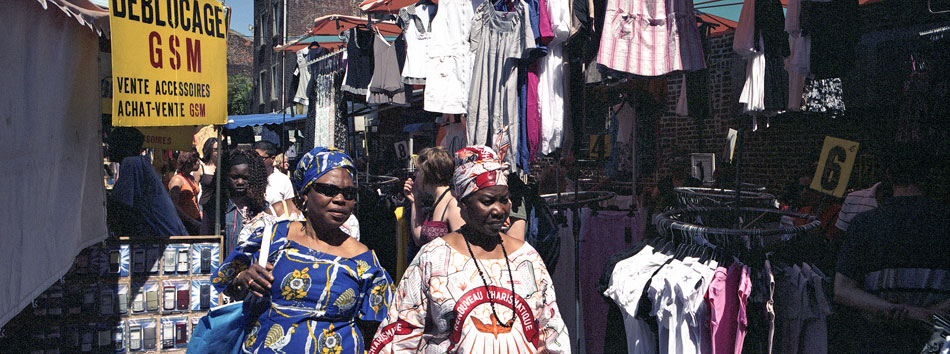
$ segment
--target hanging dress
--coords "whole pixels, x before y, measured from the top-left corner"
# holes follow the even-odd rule
[[[409,6],[400,10],[399,14],[399,18],[403,25],[403,32],[406,42],[407,49],[406,60],[401,73],[403,83],[411,85],[425,85],[426,81],[426,73],[428,62],[428,44],[431,36],[432,20],[436,11],[436,5],[428,3],[420,3],[413,6]]]
[[[473,71],[466,123],[467,140],[470,144],[493,145],[495,136],[507,131],[510,150],[505,156],[505,161],[509,163],[513,172],[517,172],[519,151],[520,131],[517,70],[519,61],[535,44],[533,32],[527,20],[527,12],[521,2],[517,2],[512,12],[497,12],[491,3],[486,1],[479,6],[474,17],[470,36],[471,48],[475,55],[475,65]],[[493,146],[497,151],[500,147]]]
[[[347,43],[346,47],[347,61],[346,72],[342,88],[343,91],[349,92],[357,95],[364,96],[368,93],[368,87],[374,72],[374,43],[376,34],[372,31],[355,27],[347,31]]]
[[[369,84],[369,92],[367,98],[367,103],[372,104],[389,104],[406,105],[407,101],[404,84],[402,83],[397,58],[396,49],[383,38],[381,34],[377,33],[374,37],[374,70],[371,82]]]
[[[642,76],[658,76],[677,71],[693,71],[706,68],[692,0],[608,0],[602,37],[596,62],[610,69]]]

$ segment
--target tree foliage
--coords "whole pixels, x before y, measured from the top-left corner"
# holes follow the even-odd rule
[[[253,82],[249,76],[241,74],[236,74],[228,76],[228,115],[242,115],[250,113],[251,99],[251,93],[253,89]]]

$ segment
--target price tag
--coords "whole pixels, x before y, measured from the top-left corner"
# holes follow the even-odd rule
[[[409,157],[409,146],[407,141],[401,141],[394,144],[395,151],[397,159],[401,160]]]
[[[848,185],[853,167],[856,159],[859,143],[836,138],[829,136],[825,139],[817,169],[812,181],[811,188],[817,191],[837,197],[842,197]]]
[[[590,137],[589,154],[589,158],[593,160],[597,160],[608,159],[610,156],[610,140],[609,135],[605,134],[591,134]]]

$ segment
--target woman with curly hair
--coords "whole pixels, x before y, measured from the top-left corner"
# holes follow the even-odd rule
[[[229,151],[219,171],[226,174],[224,179],[226,204],[222,206],[221,211],[216,213],[207,213],[201,229],[203,234],[213,234],[215,222],[221,225],[225,235],[225,250],[230,252],[238,243],[238,238],[245,225],[249,224],[257,215],[266,209],[267,204],[264,198],[264,194],[267,183],[267,171],[262,159],[254,150],[246,149],[237,149]],[[218,216],[216,221],[211,215]]]

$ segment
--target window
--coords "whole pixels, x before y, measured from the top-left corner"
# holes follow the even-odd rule
[[[272,36],[278,36],[280,32],[280,23],[279,25],[280,19],[280,12],[279,3],[274,3],[273,6],[272,18],[273,20],[272,32]]]
[[[266,71],[260,71],[259,75],[258,88],[259,98],[258,96],[259,102],[260,103],[264,103],[264,87],[266,76]]]
[[[271,78],[271,100],[276,100],[278,99],[277,94],[277,86],[279,78],[278,74],[277,65],[276,63],[272,65]]]

